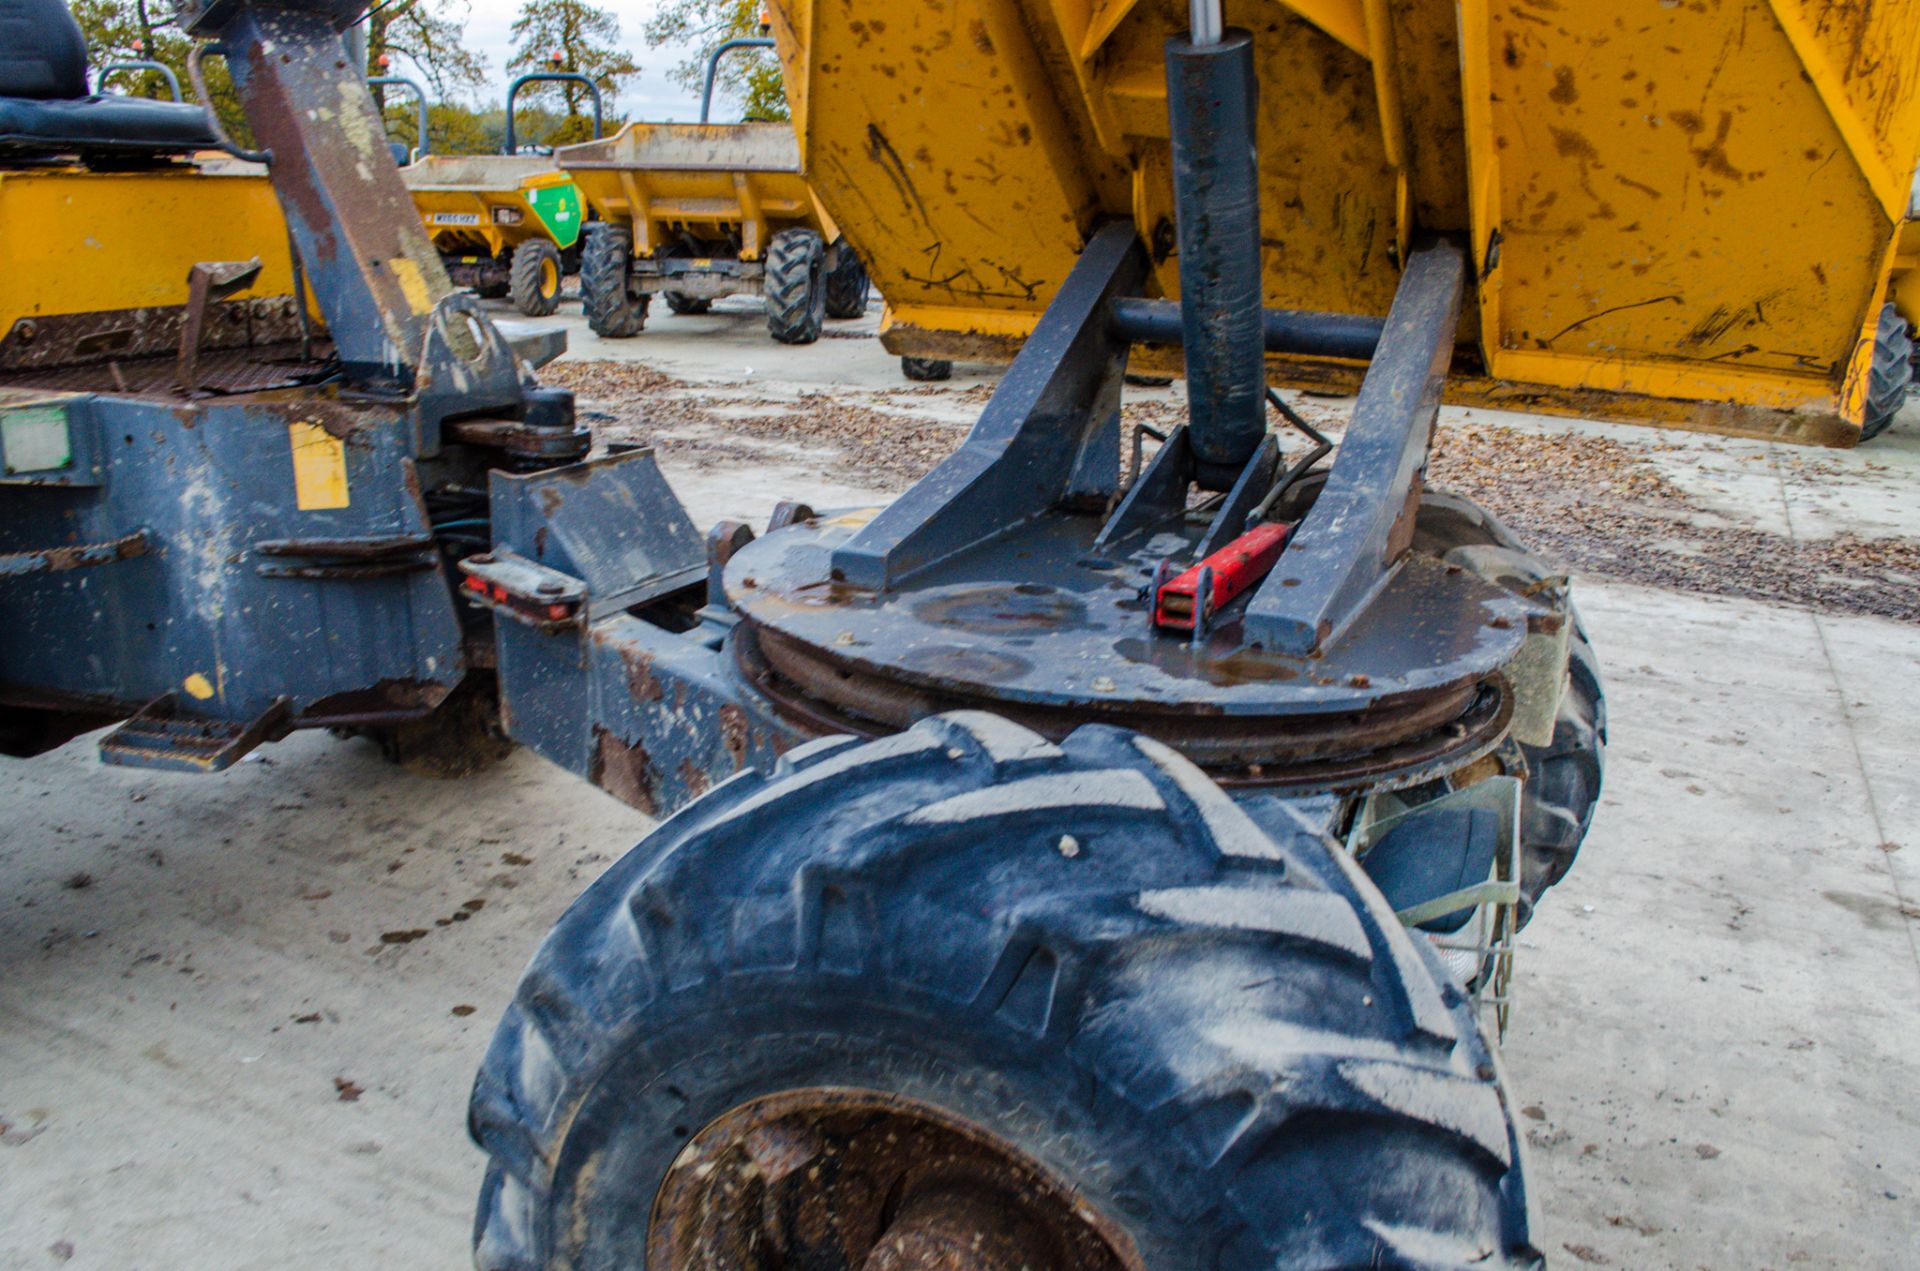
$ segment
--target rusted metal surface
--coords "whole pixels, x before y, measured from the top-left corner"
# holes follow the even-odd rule
[[[139,531],[108,542],[68,545],[32,551],[0,553],[0,579],[46,573],[54,573],[109,564],[146,555],[150,545],[147,533]]]
[[[217,772],[228,768],[260,744],[283,737],[290,727],[291,703],[286,697],[275,699],[262,713],[247,721],[192,716],[181,707],[178,696],[170,692],[148,703],[100,743],[102,761],[116,765],[188,772]]]
[[[397,577],[438,568],[439,557],[435,540],[429,535],[403,535],[342,538],[274,540],[256,543],[252,550],[262,558],[256,564],[256,572],[263,578],[348,582]]]
[[[76,496],[58,513],[20,521],[8,546],[17,549],[111,544],[144,531],[149,550],[128,544],[120,561],[104,568],[50,571],[0,584],[0,626],[14,634],[5,652],[9,678],[53,691],[144,702],[173,691],[188,715],[244,728],[285,697],[301,727],[395,722],[431,707],[421,695],[443,694],[465,674],[463,628],[448,581],[439,570],[440,548],[413,488],[404,407],[307,390],[182,398],[172,388],[173,357],[142,359],[152,373],[152,393],[102,391],[58,401],[24,398],[36,409],[61,409],[72,449]],[[299,447],[310,443],[334,466],[335,499],[302,487],[296,467]],[[202,358],[202,384],[221,358],[258,359],[259,350],[238,350]],[[398,697],[386,686],[420,686]],[[87,370],[99,391],[102,368]]]
[[[311,359],[303,356],[298,339],[273,344],[202,352],[196,371],[201,391],[222,396],[296,387],[325,374],[330,344],[316,340]],[[170,354],[86,364],[0,372],[0,385],[11,388],[51,391],[95,391],[147,397],[162,396],[178,400],[172,389],[177,364]]]
[[[210,305],[215,302],[227,300],[249,287],[258,279],[263,267],[257,256],[246,262],[199,262],[190,269],[188,279],[188,298],[179,341],[175,384],[184,394],[198,391],[197,364],[204,343]]]
[[[1499,675],[1471,687],[1391,708],[1300,718],[1249,719],[1174,709],[1149,713],[1117,704],[1104,714],[1084,704],[1051,709],[1011,703],[984,693],[973,696],[927,690],[886,678],[850,675],[843,667],[789,643],[769,657],[767,649],[781,638],[750,631],[734,644],[741,672],[793,727],[811,735],[882,736],[942,710],[986,709],[1058,741],[1086,722],[1107,722],[1155,737],[1193,760],[1221,785],[1251,791],[1344,791],[1412,785],[1472,761],[1498,744],[1512,716],[1514,695]]]
[[[516,459],[543,465],[565,463],[584,457],[591,445],[591,435],[584,429],[538,427],[519,420],[503,419],[469,418],[445,424],[444,434],[448,440],[499,450]]]
[[[646,1264],[667,1271],[755,1267],[831,1267],[859,1271],[1144,1271],[1125,1233],[1015,1146],[988,1130],[921,1103],[878,1091],[815,1089],[782,1093],[738,1107],[704,1129],[682,1150],[655,1199]]]
[[[1205,518],[1177,518],[1106,553],[1096,543],[1098,517],[1054,513],[1009,530],[984,547],[928,570],[897,591],[876,592],[831,581],[828,565],[847,526],[800,523],[766,537],[736,555],[726,574],[728,600],[746,619],[732,644],[741,672],[793,727],[809,732],[891,732],[939,710],[991,709],[1055,737],[1093,719],[1135,728],[1165,740],[1225,782],[1304,790],[1398,783],[1475,758],[1496,742],[1512,707],[1501,673],[1525,639],[1530,603],[1421,554],[1410,555],[1344,636],[1316,656],[1297,656],[1258,646],[1244,631],[1245,598],[1227,604],[1199,643],[1156,635],[1141,592],[1161,559],[1188,557],[1209,529]],[[1292,576],[1283,554],[1274,584]]]
[[[934,1187],[907,1197],[895,1218],[861,1264],[862,1271],[1051,1271],[1055,1265],[1048,1234],[1019,1210],[1009,1213],[1005,1196],[992,1188]]]
[[[708,567],[707,598],[709,604],[720,605],[726,603],[723,580],[725,567],[737,553],[753,541],[755,536],[751,527],[742,521],[728,519],[717,522],[706,534],[706,548]]]
[[[384,130],[370,96],[329,19],[317,12],[216,6],[191,18],[196,35],[221,38],[255,139],[274,156],[268,172],[322,307],[353,377],[412,386],[426,342],[428,316],[452,288],[387,150]]]
[[[158,306],[109,311],[38,315],[18,319],[0,342],[0,371],[31,371],[70,366],[90,367],[89,385],[99,384],[99,367],[106,363],[177,353],[188,313],[187,306]],[[296,341],[300,334],[300,322],[292,297],[275,297],[209,301],[198,344],[202,352],[255,347]]]
[[[622,801],[650,816],[660,815],[660,802],[656,794],[658,775],[644,745],[638,741],[626,742],[605,728],[596,725],[594,729],[595,747],[591,765],[587,774],[588,779]]]
[[[386,679],[370,686],[331,694],[316,701],[301,711],[294,726],[306,728],[344,728],[399,724],[420,719],[434,711],[449,695],[449,686],[435,682],[403,679]]]

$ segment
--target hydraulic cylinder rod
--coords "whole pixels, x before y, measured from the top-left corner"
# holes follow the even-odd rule
[[[1191,419],[1188,434],[1196,459],[1213,469],[1239,469],[1266,434],[1264,350],[1265,346],[1257,171],[1254,142],[1257,93],[1250,34],[1228,29],[1212,43],[1199,42],[1212,32],[1200,24],[1204,4],[1195,4],[1195,40],[1169,40],[1165,49],[1186,374]]]

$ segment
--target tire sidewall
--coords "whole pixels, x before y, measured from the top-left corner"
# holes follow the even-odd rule
[[[842,239],[830,251],[830,262],[827,272],[826,318],[840,320],[853,320],[864,316],[868,307],[869,277],[863,263],[848,244]]]
[[[643,1249],[655,1197],[679,1153],[701,1129],[735,1108],[769,1096],[810,1088],[882,1091],[988,1130],[1058,1180],[1073,1179],[1074,1190],[1129,1239],[1147,1266],[1177,1266],[1191,1256],[1190,1220],[1210,1207],[1204,1163],[1167,1152],[1167,1136],[1148,1134],[1135,1118],[1114,1116],[1116,1100],[1104,1089],[1106,1116],[1091,1116],[1084,1102],[1097,1085],[1071,1063],[1010,1028],[954,1027],[956,1004],[947,999],[907,997],[896,984],[876,990],[863,978],[822,974],[799,980],[791,971],[759,981],[739,976],[727,982],[723,1001],[707,1000],[623,1047],[579,1106],[555,1170],[552,1202],[543,1212],[573,1215],[570,1228],[590,1235],[582,1247],[562,1246],[558,1230],[544,1232],[550,1255],[578,1268],[634,1267],[633,1250]]]
[[[909,380],[915,382],[938,382],[950,380],[952,372],[952,362],[943,359],[921,358],[906,356],[901,358],[902,374]]]
[[[582,255],[581,282],[582,302],[591,329],[602,338],[627,338],[638,334],[644,328],[650,297],[633,295],[631,289],[632,267],[631,236],[624,228],[602,223],[590,228]]]
[[[774,235],[767,254],[766,305],[770,335],[777,341],[790,344],[811,344],[820,337],[826,314],[826,244],[816,231],[790,228]],[[800,297],[791,297],[791,291],[796,284],[804,290]],[[804,268],[804,277],[795,277]]]
[[[559,252],[551,243],[541,239],[530,239],[516,248],[510,266],[510,296],[517,309],[526,316],[535,317],[549,316],[558,310],[561,301],[563,272]],[[548,288],[549,265],[553,284]]]

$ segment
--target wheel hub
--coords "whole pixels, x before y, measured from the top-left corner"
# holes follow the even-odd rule
[[[996,1135],[922,1104],[879,1092],[817,1088],[777,1095],[738,1107],[705,1128],[681,1151],[655,1199],[646,1263],[672,1271],[725,1267],[748,1271],[805,1265],[827,1271],[1144,1271],[1126,1236],[1025,1155]]]

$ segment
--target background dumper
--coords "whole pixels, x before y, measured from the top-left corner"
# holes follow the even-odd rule
[[[1417,232],[1460,233],[1471,246],[1472,293],[1450,399],[1847,445],[1867,419],[1875,340],[1920,146],[1920,100],[1913,79],[1920,6],[1789,0],[1712,0],[1688,5],[1524,0],[1233,0],[1225,20],[1256,32],[1263,290],[1271,307],[1382,316]],[[1153,249],[1152,287],[1169,298],[1179,293],[1162,47],[1188,20],[1175,0],[1057,4],[978,0],[905,7],[784,0],[771,6],[804,163],[822,200],[862,253],[892,309],[884,337],[890,352],[922,358],[1003,360],[1024,339],[1101,218],[1129,218]],[[1351,387],[1357,368],[1338,358],[1273,357],[1272,372],[1296,385]]]

